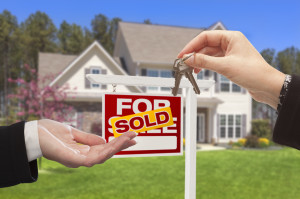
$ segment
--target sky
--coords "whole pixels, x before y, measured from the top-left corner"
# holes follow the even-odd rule
[[[250,0],[246,1],[240,0],[187,0],[183,1],[175,0],[109,0],[105,1],[99,0],[35,0],[0,0],[0,13],[4,10],[8,10],[17,17],[19,23],[25,20],[29,15],[38,11],[45,12],[53,21],[57,28],[64,19],[69,23],[75,23],[84,27],[90,28],[91,20],[98,14],[103,14],[110,19],[118,17],[127,22],[133,22],[142,23],[145,19],[149,19],[153,24],[190,27],[199,28],[208,27],[218,21],[221,21],[227,29],[241,31],[259,51],[268,48],[273,48],[277,51],[281,51],[288,47],[294,46],[300,49],[300,1],[294,0]]]

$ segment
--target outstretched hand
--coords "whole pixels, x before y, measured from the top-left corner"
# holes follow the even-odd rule
[[[214,30],[212,31],[205,31],[201,33],[187,44],[178,55],[179,58],[185,57],[190,53],[195,53],[193,56],[185,61],[186,64],[195,68],[196,73],[203,69],[208,69],[221,74],[237,84],[247,89],[254,99],[260,102],[266,103],[276,109],[278,102],[279,94],[285,78],[285,75],[268,64],[242,33],[235,31]]]
[[[104,163],[108,159],[118,152],[136,144],[136,140],[132,139],[136,137],[136,133],[132,132],[128,132],[117,138],[113,140],[108,143],[101,137],[96,135],[83,132],[68,125],[64,124],[51,120],[46,119],[38,120],[38,129],[40,146],[44,157],[51,160],[56,161],[68,167],[75,168],[81,166],[85,166],[90,167],[94,165]]]

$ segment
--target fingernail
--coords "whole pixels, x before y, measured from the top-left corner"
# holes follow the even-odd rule
[[[190,66],[193,66],[194,62],[194,53],[191,53],[183,55],[183,58],[188,57],[190,57],[188,59],[184,61],[185,63],[186,64]]]

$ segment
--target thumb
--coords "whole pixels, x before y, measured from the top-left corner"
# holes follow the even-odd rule
[[[194,53],[191,57],[186,60],[185,59],[185,64],[195,68],[198,68],[203,69],[201,68],[212,70],[216,72],[220,71],[222,69],[223,61],[222,62],[223,57],[215,57],[207,55],[200,53]],[[190,56],[190,54],[186,54],[182,57],[184,58],[188,56]]]

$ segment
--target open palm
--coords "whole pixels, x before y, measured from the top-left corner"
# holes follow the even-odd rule
[[[68,125],[64,124],[52,120],[44,119],[38,121],[39,140],[43,156],[48,159],[56,161],[66,166],[74,168],[81,166],[85,166],[89,167],[94,165],[103,163],[110,158],[116,153],[127,148],[136,144],[135,140],[132,139],[136,137],[136,133],[132,132],[128,132],[117,138],[108,143],[102,138],[96,135],[88,133],[83,132]]]

